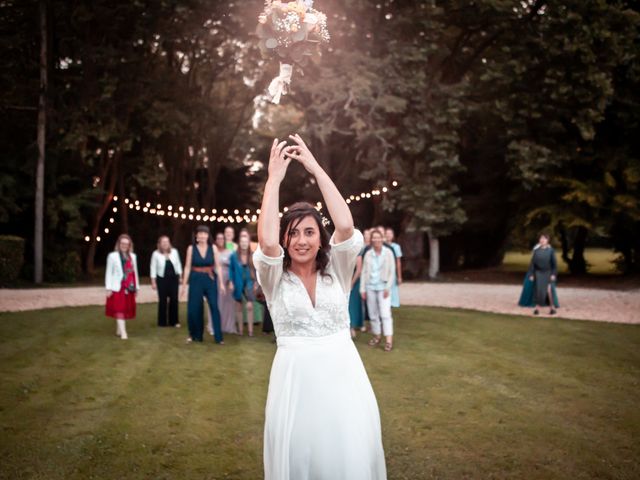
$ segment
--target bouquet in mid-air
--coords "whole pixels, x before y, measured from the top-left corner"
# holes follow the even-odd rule
[[[316,61],[321,55],[320,46],[330,40],[325,14],[313,8],[313,0],[301,0],[286,2],[282,2],[278,0],[266,0],[264,11],[259,15],[257,28],[256,32],[259,38],[259,45],[263,55],[268,58],[280,58],[280,74],[274,78],[268,88],[268,98],[274,103],[279,103],[281,96],[287,94],[290,83],[294,64],[301,68],[311,60]]]

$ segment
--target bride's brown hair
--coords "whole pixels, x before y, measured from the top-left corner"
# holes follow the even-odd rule
[[[312,217],[316,224],[319,230],[320,240],[320,247],[316,257],[316,268],[323,276],[327,275],[327,267],[329,262],[330,240],[330,236],[323,224],[321,215],[315,207],[306,202],[297,202],[290,206],[283,215],[280,222],[280,243],[283,247],[284,251],[283,270],[287,271],[291,265],[291,259],[288,252],[288,248],[290,244],[292,231],[296,228],[303,219],[307,217]]]

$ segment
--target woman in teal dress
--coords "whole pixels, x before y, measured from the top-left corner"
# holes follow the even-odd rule
[[[215,341],[219,344],[223,344],[220,316],[218,308],[218,291],[225,292],[219,260],[215,254],[211,244],[211,236],[208,226],[201,225],[196,228],[194,243],[188,247],[185,259],[185,266],[181,296],[183,298],[188,281],[189,289],[187,308],[189,335],[187,343],[203,341],[204,326],[203,315],[203,302],[206,297],[212,319]]]
[[[356,265],[351,283],[351,290],[349,298],[349,310],[351,333],[352,338],[356,338],[356,332],[364,326],[364,319],[365,315],[362,298],[359,291],[360,289],[360,278],[362,267],[362,259],[365,249],[364,247],[360,252],[358,256]]]
[[[529,268],[525,277],[523,288],[519,302],[519,306],[524,307],[534,308],[533,314],[537,316],[540,312],[538,307],[549,307],[551,316],[556,314],[556,308],[559,308],[559,304],[555,284],[557,280],[557,263],[555,253],[549,242],[550,238],[548,234],[544,233],[539,236],[539,243],[534,248]]]
[[[243,231],[240,235],[238,249],[230,256],[229,276],[233,289],[233,296],[238,306],[238,331],[239,335],[243,335],[243,305],[246,304],[247,318],[247,327],[249,337],[253,337],[253,329],[254,319],[253,304],[256,299],[255,294],[256,284],[256,274],[252,259],[252,254],[249,233]]]

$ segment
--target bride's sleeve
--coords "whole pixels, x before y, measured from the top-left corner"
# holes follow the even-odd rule
[[[253,255],[253,261],[256,271],[257,280],[261,287],[265,295],[267,302],[270,302],[274,295],[282,275],[283,268],[284,251],[280,245],[280,254],[276,257],[270,257],[264,254],[258,246]]]
[[[364,242],[362,233],[355,228],[352,236],[348,239],[338,244],[334,244],[334,237],[332,236],[330,242],[331,247],[330,252],[330,263],[344,292],[349,293],[351,289],[351,283],[358,255],[362,249]]]

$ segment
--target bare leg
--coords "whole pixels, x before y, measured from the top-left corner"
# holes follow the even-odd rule
[[[248,333],[249,337],[253,337],[253,324],[254,320],[253,311],[253,302],[247,299],[246,303],[247,321],[247,325]]]
[[[243,336],[243,305],[241,300],[240,302],[236,302],[236,319],[238,330],[238,334],[239,336]]]

